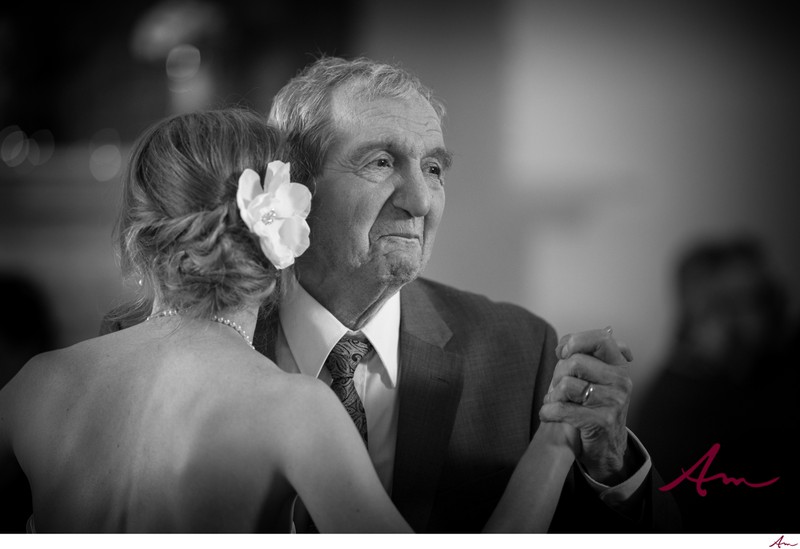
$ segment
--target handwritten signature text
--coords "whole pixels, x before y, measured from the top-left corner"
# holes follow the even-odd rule
[[[769,547],[777,547],[779,548],[783,546],[797,546],[797,543],[791,543],[783,541],[785,536],[781,535],[780,538],[770,545]]]
[[[668,491],[673,489],[684,481],[695,483],[697,493],[701,496],[706,496],[707,490],[701,485],[714,480],[721,480],[726,485],[732,483],[737,486],[743,484],[751,488],[760,488],[768,486],[778,481],[780,477],[776,477],[766,482],[754,483],[749,481],[744,478],[735,478],[729,477],[724,473],[720,473],[710,476],[706,476],[713,461],[720,449],[720,444],[715,442],[704,456],[687,470],[682,470],[682,474],[671,482],[659,488],[660,491]],[[690,476],[701,466],[699,473],[696,477]],[[784,542],[781,543],[788,545]]]

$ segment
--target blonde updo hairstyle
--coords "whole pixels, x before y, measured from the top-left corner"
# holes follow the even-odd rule
[[[246,167],[255,170],[263,179],[268,163],[274,159],[280,146],[279,133],[256,113],[241,109],[227,109],[184,114],[168,118],[150,127],[135,143],[124,175],[122,206],[116,231],[122,272],[140,282],[141,290],[136,308],[144,309],[157,298],[160,309],[175,308],[182,316],[200,318],[273,301],[279,273],[265,257],[256,238],[241,219],[236,202],[238,179]]]

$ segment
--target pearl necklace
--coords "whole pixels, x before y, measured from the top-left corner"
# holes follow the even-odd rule
[[[255,348],[250,338],[243,328],[242,328],[236,323],[228,319],[214,315],[209,320],[228,326],[237,332],[246,342],[251,348],[255,350]],[[149,316],[144,320],[147,321],[157,318],[162,317],[178,316],[178,311],[175,309],[168,309]]]

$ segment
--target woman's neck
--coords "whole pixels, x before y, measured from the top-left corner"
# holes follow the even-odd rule
[[[211,318],[195,320],[206,320],[210,322],[218,322],[229,325],[238,332],[238,327],[250,342],[253,340],[258,311],[258,307],[251,307],[244,309],[223,311],[216,315],[217,321]],[[157,300],[154,303],[152,312],[150,314],[153,316],[166,313],[168,311],[175,311],[174,316],[180,316],[180,312],[170,307],[167,307]]]

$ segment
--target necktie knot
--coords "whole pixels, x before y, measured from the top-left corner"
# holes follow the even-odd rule
[[[334,381],[352,379],[355,370],[357,366],[366,355],[371,351],[372,347],[368,340],[359,333],[351,335],[349,334],[342,337],[332,350],[326,362],[328,368]]]

